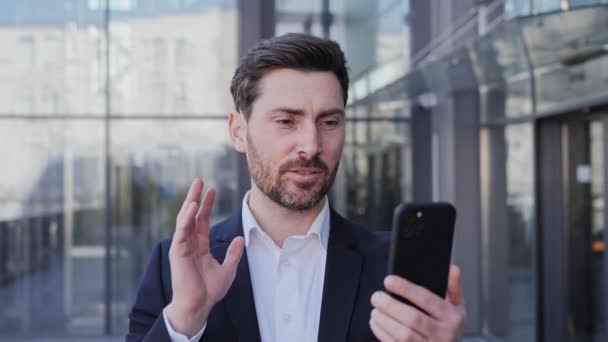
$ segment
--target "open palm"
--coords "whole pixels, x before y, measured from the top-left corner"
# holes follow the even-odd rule
[[[169,252],[173,297],[171,304],[173,312],[178,312],[177,316],[192,316],[197,317],[204,322],[213,305],[223,298],[234,279],[237,266],[242,255],[244,244],[243,237],[237,237],[231,242],[222,265],[211,255],[209,247],[209,236],[210,220],[215,194],[215,189],[209,189],[199,206],[199,200],[203,190],[203,183],[197,178],[192,184],[176,220],[176,228]]]

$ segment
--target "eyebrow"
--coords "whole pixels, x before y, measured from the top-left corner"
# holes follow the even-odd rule
[[[301,109],[286,107],[278,107],[269,111],[268,114],[285,113],[293,115],[303,116],[305,112]],[[318,117],[323,117],[338,114],[345,115],[344,109],[340,108],[330,108],[319,112]]]

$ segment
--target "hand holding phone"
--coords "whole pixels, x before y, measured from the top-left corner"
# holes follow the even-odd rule
[[[376,291],[371,298],[373,308],[370,319],[370,328],[378,340],[424,340],[457,342],[461,340],[466,318],[466,310],[462,293],[460,270],[457,266],[450,267],[450,263],[454,226],[456,214],[454,207],[447,203],[399,205],[395,211],[389,261],[389,275],[384,279],[385,291]]]

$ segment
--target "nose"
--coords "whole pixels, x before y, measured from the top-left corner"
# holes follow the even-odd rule
[[[321,153],[321,135],[317,126],[313,124],[311,125],[307,125],[301,129],[299,136],[298,153],[299,156],[308,159],[315,157]]]

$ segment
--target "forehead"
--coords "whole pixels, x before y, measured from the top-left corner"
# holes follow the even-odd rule
[[[252,112],[264,112],[270,110],[275,107],[291,107],[308,111],[308,110],[319,111],[330,108],[344,108],[341,86],[337,78],[332,72],[326,71],[305,71],[290,69],[277,69],[269,72],[263,76],[258,84],[258,97],[254,102],[252,108]]]

